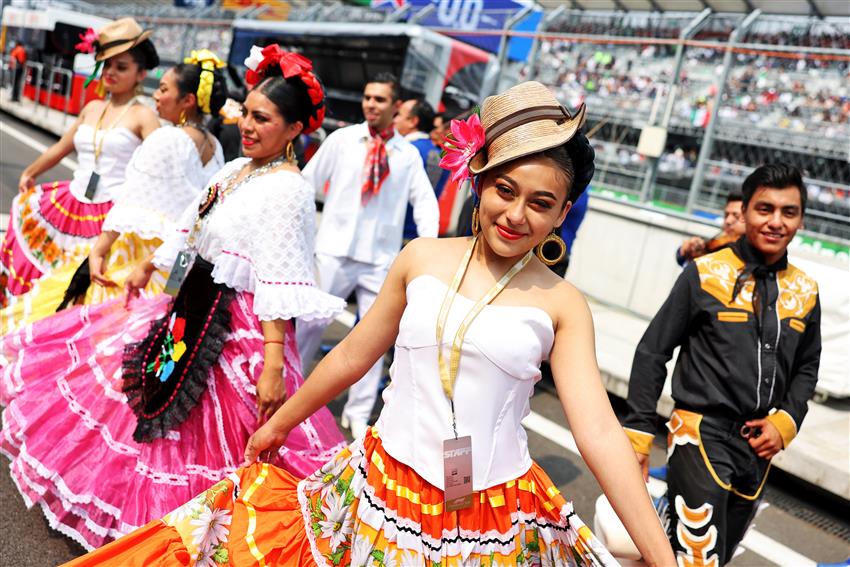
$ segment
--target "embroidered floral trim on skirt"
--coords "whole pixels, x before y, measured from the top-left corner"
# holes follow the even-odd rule
[[[0,448],[11,460],[10,474],[28,505],[39,504],[52,527],[91,550],[161,516],[238,469],[247,439],[258,428],[256,382],[263,369],[263,335],[259,321],[253,312],[253,295],[238,292],[229,304],[230,328],[217,359],[208,370],[206,387],[186,419],[162,437],[139,443],[132,438],[138,422],[122,390],[122,359],[126,345],[136,343],[147,337],[152,322],[165,316],[172,298],[166,295],[132,301],[130,310],[124,308],[123,297],[95,306],[75,306],[33,324],[9,345],[26,345],[14,351],[2,377],[5,408]],[[309,475],[345,446],[331,412],[323,408],[291,433],[274,462],[301,477]],[[292,326],[286,334],[284,385],[289,397],[304,383]]]
[[[74,567],[96,565],[250,565],[344,565],[378,567],[437,565],[444,567],[509,565],[518,566],[614,565],[618,564],[587,528],[540,467],[535,464],[522,477],[474,494],[472,508],[453,513],[443,510],[443,492],[424,481],[414,470],[390,457],[383,448],[377,431],[373,428],[320,469],[300,482],[286,472],[264,463],[242,469],[158,521],[71,563]]]
[[[34,281],[49,271],[66,262],[79,252],[78,246],[90,244],[100,233],[104,219],[112,206],[112,202],[93,203],[79,201],[70,191],[70,181],[60,181],[38,185],[18,195],[13,199],[9,223],[0,256],[0,306],[5,306],[6,296],[20,295],[30,290]]]
[[[65,293],[80,264],[88,256],[79,254],[39,279],[32,282],[32,289],[23,295],[11,296],[7,307],[0,311],[0,353],[4,352],[2,346],[6,339],[5,335],[14,331],[25,325],[54,314],[63,301]],[[104,286],[92,283],[86,291],[84,296],[74,299],[75,304],[98,304],[124,295],[124,282],[136,267],[138,263],[152,255],[161,242],[158,238],[143,239],[133,233],[123,233],[113,244],[108,255],[105,276],[117,284],[113,286]],[[167,275],[161,270],[157,270],[153,274],[148,284],[140,293],[145,297],[152,297],[163,290]],[[84,246],[86,254],[89,247]]]

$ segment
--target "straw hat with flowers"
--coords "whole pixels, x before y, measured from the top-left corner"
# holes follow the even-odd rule
[[[583,104],[573,116],[556,100],[547,87],[538,82],[528,81],[517,85],[498,95],[488,97],[482,105],[481,122],[485,135],[485,147],[474,156],[469,165],[470,171],[476,175],[517,158],[543,151],[564,144],[574,136],[585,120],[585,108]]]
[[[144,30],[133,18],[127,17],[116,20],[105,25],[97,31],[90,29],[79,37],[83,40],[75,46],[78,50],[85,53],[95,53],[95,61],[100,62],[138,46],[144,46],[145,68],[152,69],[159,64],[159,58],[151,42],[147,41],[153,30]]]
[[[474,114],[466,121],[453,120],[451,124],[452,135],[446,141],[446,154],[441,162],[441,166],[454,172],[453,179],[459,182],[469,174],[476,176],[507,162],[566,144],[578,135],[585,120],[585,107],[583,103],[574,115],[558,102],[546,86],[538,82],[528,81],[517,85],[500,94],[486,98],[481,108],[480,115]],[[591,176],[593,155],[591,151],[590,158]],[[585,145],[587,139],[580,135]]]

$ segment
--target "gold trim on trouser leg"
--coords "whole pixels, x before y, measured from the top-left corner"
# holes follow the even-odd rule
[[[718,486],[746,500],[753,501],[759,497],[765,484],[772,463],[768,463],[758,488],[754,494],[749,495],[739,492],[729,483],[723,482],[716,473],[707,455],[700,433],[700,426],[703,416],[697,413],[679,409],[675,409],[667,426],[671,433],[668,439],[668,446],[672,449],[677,445],[696,442],[703,459],[706,468]]]

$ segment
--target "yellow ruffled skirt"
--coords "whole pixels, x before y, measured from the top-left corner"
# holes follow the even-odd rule
[[[12,297],[8,306],[0,311],[0,334],[6,334],[55,313],[60,304],[75,272],[79,266],[87,257],[90,247],[86,246],[77,249],[70,260],[34,282],[31,290],[23,295]],[[89,287],[84,299],[77,303],[98,304],[114,298],[124,293],[124,284],[126,279],[140,262],[151,256],[161,243],[160,239],[143,239],[132,233],[124,233],[113,243],[106,262],[107,267],[105,276],[118,285],[108,287],[93,283]],[[162,270],[156,270],[142,294],[149,297],[159,293],[164,289],[167,276]]]

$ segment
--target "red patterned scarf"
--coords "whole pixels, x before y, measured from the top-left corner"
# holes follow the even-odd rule
[[[392,124],[383,131],[378,131],[369,126],[370,139],[368,143],[368,149],[363,172],[364,182],[361,190],[363,204],[378,193],[382,184],[389,174],[389,165],[386,147],[386,143],[394,134],[394,128]]]

